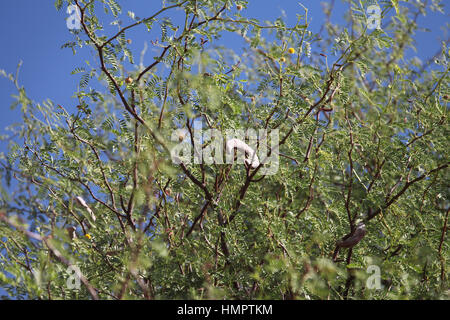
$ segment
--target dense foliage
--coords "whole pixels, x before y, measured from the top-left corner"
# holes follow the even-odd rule
[[[13,74],[1,73],[15,82],[18,90],[16,106],[21,106],[23,122],[14,126],[8,154],[3,156],[1,173],[3,181],[0,220],[0,285],[14,298],[51,299],[176,299],[449,299],[448,279],[449,243],[446,233],[449,208],[448,108],[449,52],[444,42],[436,56],[425,62],[405,55],[414,47],[414,33],[421,27],[416,21],[429,10],[442,10],[439,1],[349,1],[348,24],[342,27],[326,20],[319,35],[310,31],[308,9],[299,5],[298,23],[290,27],[280,18],[272,22],[262,22],[246,16],[247,1],[217,0],[164,0],[160,11],[142,18],[132,11],[124,14],[116,0],[56,0],[57,10],[75,4],[81,15],[81,30],[71,30],[73,39],[62,47],[78,51],[90,46],[95,54],[89,64],[73,69],[82,78],[75,94],[80,102],[76,109],[48,100],[41,103],[33,102]],[[169,151],[180,141],[171,138],[177,129],[185,128],[184,143],[193,143],[194,120],[201,121],[204,129],[265,129],[279,132],[279,166],[275,175],[261,175],[262,164],[256,168],[240,164],[173,163]],[[130,50],[134,29],[146,29],[153,37],[152,46],[160,52],[146,64],[134,60],[138,56]],[[382,29],[368,30],[366,7],[372,3],[381,6]],[[343,236],[352,235],[362,224],[366,232],[354,244],[344,246]],[[241,52],[233,52],[222,37],[246,44]],[[373,266],[381,271],[380,286],[370,286]],[[82,285],[77,289],[72,286],[78,273]],[[325,5],[325,13],[329,18],[333,8]]]

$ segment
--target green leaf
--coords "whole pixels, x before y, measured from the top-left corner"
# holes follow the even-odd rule
[[[55,0],[54,4],[55,8],[59,11],[62,7],[63,3],[63,0]]]
[[[399,13],[399,7],[398,2],[400,1],[396,0],[391,0],[391,2],[393,6],[395,9],[397,16]]]

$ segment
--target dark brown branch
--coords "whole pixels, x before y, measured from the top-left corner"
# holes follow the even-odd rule
[[[390,206],[401,196],[414,184],[422,180],[426,177],[430,175],[446,168],[447,168],[450,163],[450,162],[448,162],[433,169],[429,171],[410,181],[408,181],[400,191],[383,205],[382,208],[379,208],[372,213],[368,218],[367,216],[367,221],[369,221],[378,215],[382,210],[386,210]]]

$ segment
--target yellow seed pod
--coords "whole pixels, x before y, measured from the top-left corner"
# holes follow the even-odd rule
[[[92,236],[89,234],[87,234],[84,236],[90,240],[92,239]]]
[[[281,57],[280,60],[281,64],[282,63],[286,62],[286,58],[285,57]]]
[[[289,54],[294,54],[295,53],[295,49],[293,48],[289,48],[288,51]]]

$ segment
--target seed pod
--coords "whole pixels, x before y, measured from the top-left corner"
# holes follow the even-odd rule
[[[129,76],[125,79],[125,82],[128,84],[132,84],[133,82],[133,78]]]
[[[245,153],[245,163],[253,168],[257,168],[260,164],[258,157],[253,149],[244,142],[238,139],[231,139],[226,142],[226,147],[227,153],[231,154],[235,148],[236,149],[239,150]]]
[[[75,198],[79,204],[87,210],[91,217],[94,222],[96,221],[96,218],[93,212],[90,208],[86,203],[82,197],[78,196]]]
[[[70,239],[75,239],[77,238],[76,229],[75,227],[71,226],[69,227],[66,228],[66,229],[69,235]]]
[[[337,242],[337,246],[345,248],[351,248],[353,247],[361,241],[366,234],[367,232],[365,224],[361,222],[356,227],[354,231]]]

